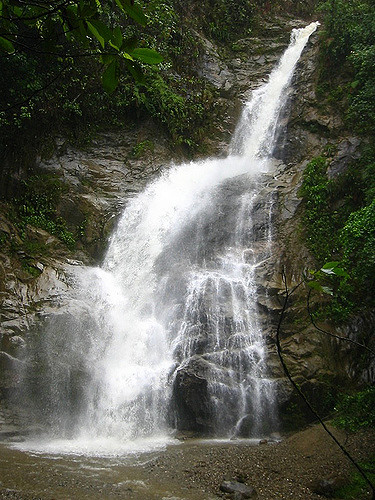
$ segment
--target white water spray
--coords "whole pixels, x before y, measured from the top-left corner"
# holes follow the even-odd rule
[[[193,404],[183,393],[186,384],[201,383],[194,397],[206,399],[197,420],[203,421],[201,431],[225,437],[246,431],[248,435],[260,435],[275,426],[274,383],[268,376],[265,342],[258,318],[254,270],[270,251],[269,209],[261,215],[257,212],[260,173],[266,172],[275,142],[278,117],[285,103],[294,68],[309,37],[317,28],[317,22],[293,32],[291,43],[265,85],[256,90],[245,108],[232,142],[230,155],[224,159],[213,159],[174,166],[129,203],[110,242],[109,249],[101,268],[82,269],[73,304],[81,304],[79,313],[56,319],[49,326],[49,343],[41,355],[49,378],[49,388],[45,397],[51,407],[50,425],[55,436],[71,438],[70,445],[57,443],[57,449],[104,453],[155,443],[164,442],[170,425],[182,428],[196,424]],[[51,346],[62,353],[57,364],[51,352]],[[66,341],[62,346],[58,336],[63,328]],[[264,204],[272,206],[272,198]]]

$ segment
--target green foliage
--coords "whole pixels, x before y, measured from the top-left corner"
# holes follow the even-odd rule
[[[198,144],[209,121],[202,118],[212,112],[212,96],[201,81],[192,77],[200,49],[200,40],[182,17],[181,11],[176,9],[174,0],[139,0],[147,22],[142,29],[142,40],[137,44],[139,36],[139,27],[133,20],[123,16],[119,10],[104,7],[85,19],[87,31],[87,47],[82,46],[82,42],[75,38],[59,40],[58,52],[40,43],[35,51],[19,46],[12,56],[3,56],[0,77],[0,86],[3,103],[0,107],[0,149],[16,151],[18,155],[24,144],[33,145],[37,151],[51,134],[51,123],[54,123],[53,134],[61,134],[81,143],[91,137],[99,127],[119,126],[143,115],[151,115],[156,120],[161,121],[174,140],[194,148]],[[132,60],[118,54],[119,45],[123,51],[125,47]],[[41,37],[39,31],[32,27],[32,37]],[[165,60],[160,65],[161,72],[152,63],[160,62],[162,56]],[[128,72],[121,71],[122,65]],[[156,52],[148,47],[155,47]]]
[[[358,471],[354,471],[351,475],[350,481],[346,484],[335,491],[335,497],[346,500],[358,500],[362,498],[369,498],[368,493],[369,486],[363,477]],[[365,462],[358,463],[366,475],[373,484],[375,483],[375,458]]]
[[[68,246],[68,248],[73,249],[75,245],[75,239],[73,235],[67,228],[65,220],[57,216],[57,207],[60,197],[64,190],[64,186],[58,178],[52,175],[46,174],[32,175],[25,181],[21,183],[19,196],[12,201],[15,209],[15,223],[21,230],[22,239],[25,239],[25,230],[27,225],[38,227],[56,236]]]
[[[349,124],[355,128],[357,132],[365,134],[374,134],[375,129],[375,13],[372,0],[328,0],[322,4],[321,8],[325,13],[325,37],[323,52],[324,57],[322,78],[326,83],[326,87],[329,91],[328,98],[337,103],[343,103]],[[338,79],[341,79],[342,89],[345,93],[345,98],[335,95]]]
[[[366,204],[370,204],[374,198],[375,200],[375,147],[373,143],[370,147],[366,147],[362,154],[360,161],[358,162],[358,166],[361,170],[362,182],[363,182],[364,200]]]
[[[82,238],[85,236],[85,232],[88,224],[88,219],[86,216],[81,223],[81,224],[78,225],[76,230],[77,236],[78,238]]]
[[[335,407],[336,417],[335,415],[333,422],[335,426],[351,431],[356,431],[363,428],[375,428],[375,386],[371,386],[355,394],[349,395],[345,394],[340,396]]]
[[[335,234],[333,230],[334,226],[334,222],[330,205],[330,182],[327,177],[326,172],[328,164],[326,158],[322,157],[317,157],[308,164],[304,172],[303,184],[300,190],[300,195],[306,200],[305,209],[303,218],[303,222],[306,229],[306,238],[308,246],[316,257],[318,262],[322,263],[332,255],[332,251],[335,246]]]
[[[340,235],[343,248],[343,259],[347,266],[350,266],[354,277],[359,285],[369,290],[375,290],[375,198],[370,204],[351,214],[343,228]]]
[[[303,219],[303,229],[307,244],[320,265],[327,260],[337,259],[337,266],[331,269],[331,273],[326,273],[323,267],[311,282],[310,287],[322,292],[332,292],[335,296],[320,314],[336,321],[344,321],[351,313],[375,305],[375,301],[372,295],[367,292],[375,287],[375,249],[374,152],[373,148],[367,148],[360,160],[352,164],[345,173],[333,179],[328,179],[327,172],[328,162],[327,158],[317,157],[307,165],[300,193],[305,202]]]
[[[325,281],[329,278],[343,278],[348,279],[349,277],[348,273],[341,267],[343,263],[336,261],[328,262],[322,266],[320,270],[314,271],[310,271],[312,278],[307,280],[307,285],[312,289],[329,295],[333,295],[333,289],[330,287],[325,285]]]
[[[38,268],[33,265],[30,259],[22,259],[21,264],[22,269],[32,276],[33,278],[38,277],[41,273],[41,272]]]
[[[0,247],[1,247],[6,244],[7,238],[7,234],[5,232],[1,231],[0,232]]]
[[[27,240],[27,239],[23,241],[22,245],[22,249],[28,256],[32,257],[36,257],[42,255],[44,255],[46,251],[46,247],[43,243],[33,240]]]
[[[134,86],[134,93],[137,105],[145,108],[150,115],[156,118],[166,126],[173,139],[177,143],[184,143],[192,147],[196,146],[200,138],[200,134],[204,127],[209,109],[211,95],[206,92],[189,92],[188,87],[184,90],[181,86],[181,81],[175,81],[163,76],[159,72],[147,75],[145,83],[142,87]],[[194,79],[190,79],[190,83],[194,83]]]
[[[254,8],[252,4],[245,0],[220,0],[213,3],[207,13],[207,25],[208,31],[213,38],[221,42],[225,42],[232,41],[244,36],[249,36],[254,15]]]
[[[145,43],[157,48],[160,53],[164,56],[164,61],[159,67],[164,71],[172,68],[183,74],[193,74],[197,64],[197,59],[199,55],[201,43],[199,38],[193,28],[195,28],[194,21],[191,16],[185,17],[185,10],[187,7],[185,1],[182,6],[178,0],[142,0],[148,19],[148,23],[144,31],[144,37]]]
[[[154,149],[154,144],[152,141],[148,140],[144,140],[136,144],[132,149],[132,156],[138,158],[144,155],[145,152],[152,152]]]
[[[357,128],[361,132],[371,134],[375,132],[375,45],[373,41],[375,36],[375,15],[372,13],[372,45],[366,46],[367,45],[357,44],[354,50],[350,53],[349,59],[355,70],[355,78],[351,85],[353,90],[348,113],[348,117],[351,123],[355,123],[359,120]]]
[[[86,56],[98,58],[103,66],[103,86],[108,92],[112,92],[118,84],[120,67],[126,67],[136,78],[137,60],[150,64],[157,64],[162,61],[163,57],[151,48],[137,48],[134,37],[128,38],[123,37],[120,21],[123,13],[139,24],[145,27],[147,19],[140,5],[130,0],[115,0],[111,7],[94,0],[80,0],[76,2],[56,1],[58,2],[26,3],[20,7],[17,3],[9,0],[2,0],[0,14],[1,33],[0,42],[0,50],[12,58],[16,53],[32,52],[47,53],[55,57],[76,57],[79,49],[79,57]]]

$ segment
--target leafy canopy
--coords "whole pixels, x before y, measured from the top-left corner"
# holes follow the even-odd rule
[[[119,81],[120,67],[124,66],[137,81],[143,77],[139,63],[158,64],[163,60],[162,56],[152,48],[138,46],[136,36],[124,37],[121,25],[121,17],[128,16],[136,23],[142,26],[146,26],[147,18],[140,6],[132,0],[81,0],[77,1],[67,0],[48,1],[42,0],[1,0],[0,5],[0,52],[10,57],[14,56],[18,53],[45,54],[58,58],[97,57],[102,64],[102,83],[105,90],[110,93],[117,87]]]
[[[324,78],[328,80],[333,79],[333,87],[338,86],[334,81],[334,77],[339,75],[348,81],[344,88],[344,94],[347,105],[346,114],[351,125],[358,132],[373,136],[375,131],[375,17],[374,0],[327,0],[321,6],[325,16],[325,38],[323,48],[325,59],[325,69]]]

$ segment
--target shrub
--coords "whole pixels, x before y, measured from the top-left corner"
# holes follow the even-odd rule
[[[330,278],[336,293],[333,299],[320,314],[336,321],[345,321],[350,314],[375,305],[375,298],[368,292],[375,287],[375,228],[374,171],[375,165],[373,148],[366,148],[361,159],[351,165],[346,172],[330,180],[326,174],[327,158],[317,157],[308,164],[305,170],[300,195],[304,198],[303,229],[307,245],[320,266],[326,261],[339,260],[341,265],[348,275],[335,284],[334,278]]]
[[[21,230],[21,234],[24,240],[26,225],[28,224],[43,229],[56,236],[68,246],[68,248],[73,249],[75,245],[75,239],[73,234],[67,229],[67,225],[65,220],[57,216],[57,207],[61,194],[65,191],[65,186],[56,176],[48,174],[39,174],[31,176],[26,180],[21,182],[19,197],[13,199],[13,205],[15,209],[15,223]]]
[[[344,80],[346,91],[345,106],[346,117],[350,124],[357,132],[370,135],[375,133],[375,20],[375,13],[372,0],[328,0],[322,4],[322,9],[325,13],[325,40],[323,46],[323,66],[322,79],[328,82],[333,91],[337,86],[337,78]]]
[[[312,160],[307,166],[304,173],[302,186],[300,190],[300,195],[305,199],[305,206],[303,220],[307,245],[321,264],[332,255],[332,251],[335,246],[332,237],[333,233],[333,228],[332,213],[329,201],[330,189],[330,183],[326,175],[327,161],[325,158],[320,156]]]
[[[351,270],[353,276],[361,287],[363,287],[367,290],[375,290],[375,198],[370,204],[355,212],[351,213],[341,232],[340,238],[343,248],[343,261]]]
[[[336,416],[333,421],[335,425],[344,429],[351,431],[356,431],[362,428],[375,427],[375,386],[371,386],[364,389],[364,390],[352,395],[341,395],[335,407]]]

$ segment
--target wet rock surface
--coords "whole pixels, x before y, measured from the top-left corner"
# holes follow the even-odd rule
[[[167,167],[173,157],[171,146],[152,122],[139,123],[120,131],[100,133],[84,148],[73,147],[63,139],[57,140],[57,148],[53,156],[48,160],[40,161],[38,167],[43,172],[48,172],[59,176],[68,188],[67,194],[62,196],[57,212],[67,220],[72,228],[83,224],[83,249],[95,260],[101,260],[108,239],[115,225],[116,219],[130,198],[143,189],[160,171],[162,167]]]

